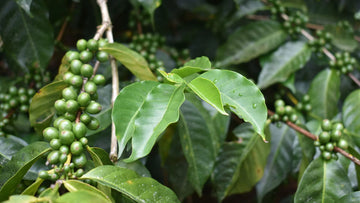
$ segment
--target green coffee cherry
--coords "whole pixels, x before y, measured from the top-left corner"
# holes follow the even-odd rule
[[[321,144],[325,144],[329,142],[331,137],[329,133],[325,131],[323,131],[319,136],[319,140]]]
[[[52,139],[50,142],[50,147],[51,145],[52,149],[56,150],[60,149],[61,145],[61,143],[59,139]]]
[[[70,65],[70,69],[72,73],[76,75],[80,75],[80,71],[83,64],[80,60],[73,60]]]
[[[89,105],[91,100],[91,98],[90,94],[86,92],[81,92],[83,93],[80,93],[77,99],[77,101],[81,107],[85,107]]]
[[[62,132],[61,130],[60,137],[59,135],[60,140],[63,145],[71,145],[72,143],[73,141],[74,143],[75,137],[72,131],[67,130],[63,130]]]
[[[78,101],[72,100],[68,100],[66,103],[66,111],[72,113],[73,113],[77,112],[80,106],[79,105],[77,102]]]
[[[56,110],[59,114],[64,114],[66,111],[66,102],[64,100],[60,99],[56,101],[54,106]]]
[[[42,172],[41,170],[38,174],[38,176],[43,179],[48,179],[49,177],[49,175],[47,171],[42,170]]]
[[[324,131],[331,131],[332,127],[331,121],[327,119],[325,119],[324,121],[323,119],[321,126]]]
[[[96,94],[97,88],[97,87],[95,83],[91,81],[88,81],[84,86],[84,88],[85,92],[90,93],[88,94],[93,95],[95,92]]]
[[[82,168],[87,163],[87,159],[85,153],[81,153],[80,155],[74,156],[73,156],[72,160],[76,168]]]
[[[59,158],[59,162],[60,164],[64,164],[67,160],[67,154],[61,153]]]
[[[48,154],[47,161],[51,164],[57,164],[59,160],[60,154],[60,152],[56,150],[51,152],[50,152],[49,156]]]
[[[80,121],[86,125],[89,124],[92,118],[89,114],[85,113],[83,113],[82,115],[81,113],[80,120]]]
[[[79,51],[83,51],[87,49],[87,41],[84,39],[80,39],[79,41],[78,39],[76,46]]]
[[[97,40],[91,39],[89,41],[88,39],[87,46],[87,47],[89,50],[94,52],[98,50],[98,44]]]
[[[73,155],[80,155],[83,151],[83,146],[81,142],[77,141],[76,141],[72,143],[70,147],[70,150]]]
[[[99,122],[96,118],[92,118],[91,120],[87,125],[87,127],[91,130],[95,130],[99,128],[100,124]]]
[[[59,126],[58,125],[59,130],[67,130],[71,131],[72,129],[72,122],[70,120],[64,119],[60,121]]]
[[[64,99],[69,100],[76,100],[77,96],[77,92],[72,88],[70,87],[65,88],[62,92],[62,95]]]
[[[80,141],[85,147],[88,143],[88,139],[86,137],[82,137],[80,140]]]
[[[52,127],[48,127],[43,130],[43,135],[45,139],[45,140],[50,141],[53,139],[57,139],[59,136],[59,132],[56,128]]]
[[[322,153],[322,157],[326,160],[330,160],[332,158],[332,154],[331,153],[327,151],[323,151]]]
[[[99,113],[102,109],[102,106],[97,102],[90,102],[90,103],[86,108],[86,112],[91,114],[95,114]]]
[[[74,75],[74,76],[70,78],[70,84],[76,87],[81,87],[83,83],[83,81],[82,77],[78,75]]]
[[[103,75],[99,74],[98,74],[94,76],[92,80],[96,85],[104,85],[106,81],[105,77]]]
[[[107,53],[103,51],[98,51],[96,55],[97,60],[101,62],[105,62],[108,61],[108,57],[109,57]]]
[[[73,124],[73,132],[76,138],[76,139],[80,139],[85,136],[87,129],[84,123],[80,122],[78,123]]]
[[[85,77],[90,78],[92,76],[93,72],[93,67],[91,65],[87,64],[83,64],[81,67],[81,75]]]
[[[53,124],[55,128],[59,128],[60,122],[65,119],[64,116],[59,116],[61,117],[56,118],[53,123]]]
[[[84,63],[86,63],[90,62],[93,57],[93,54],[89,51],[85,51],[87,50],[81,52],[79,58],[80,56],[80,60]]]
[[[346,150],[348,148],[348,144],[346,140],[342,139],[340,139],[337,143],[337,145],[338,147]]]
[[[66,155],[70,152],[68,151],[70,151],[68,146],[64,145],[63,145],[59,148],[59,152]]]

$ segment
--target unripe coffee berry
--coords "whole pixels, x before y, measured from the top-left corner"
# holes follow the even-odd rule
[[[70,131],[68,130],[64,130],[62,131],[61,132],[59,137],[61,142],[61,143],[65,145],[70,145],[73,141],[74,143],[75,138],[74,134]]]
[[[85,51],[87,50],[83,51],[80,53],[80,59],[83,63],[87,63],[90,62],[93,57],[93,54],[89,51]]]
[[[85,136],[87,129],[84,123],[80,122],[78,123],[73,124],[73,132],[76,138],[76,139],[80,139]]]
[[[75,90],[73,88],[69,87],[65,88],[62,92],[62,95],[64,99],[69,100],[75,100],[77,98],[77,94]]]
[[[81,67],[81,75],[85,77],[90,78],[92,76],[93,72],[93,67],[91,65],[87,64],[83,64]]]
[[[73,60],[70,65],[70,69],[73,74],[78,75],[80,74],[81,65],[82,67],[83,63],[79,60]]]
[[[91,100],[91,98],[89,94],[90,93],[85,92],[81,92],[83,93],[80,93],[77,99],[77,101],[81,107],[85,107],[89,105]]]
[[[43,130],[43,135],[45,139],[45,140],[50,141],[53,139],[57,139],[59,136],[59,132],[56,128],[52,127],[48,127]]]
[[[74,155],[80,155],[83,151],[83,146],[81,142],[77,141],[76,141],[72,143],[70,147],[70,152]]]
[[[100,112],[102,108],[102,106],[97,102],[92,102],[85,108],[87,109],[85,109],[87,113],[94,114],[96,114]]]
[[[87,41],[84,39],[80,39],[79,41],[78,39],[76,46],[79,51],[83,51],[87,49]]]
[[[93,94],[97,91],[97,87],[95,83],[91,81],[88,81],[84,86],[84,88],[85,92],[86,92],[92,95]]]
[[[106,81],[105,77],[103,75],[99,74],[98,74],[94,76],[92,80],[96,85],[104,85]]]
[[[51,164],[57,164],[59,160],[60,155],[59,151],[56,150],[51,152],[50,153],[47,158],[47,161]]]
[[[98,44],[97,40],[91,39],[90,40],[89,39],[87,43],[87,47],[90,51],[94,51],[93,52],[98,50]]]

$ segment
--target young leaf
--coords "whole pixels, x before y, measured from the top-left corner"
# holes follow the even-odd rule
[[[213,178],[213,184],[215,188],[217,197],[219,201],[223,200],[228,195],[242,193],[250,191],[255,184],[260,180],[263,174],[270,145],[264,143],[254,130],[251,125],[247,123],[240,126],[234,130],[234,134],[239,138],[239,142],[234,142],[224,143],[217,158],[212,176]]]
[[[174,69],[170,72],[176,74],[183,78],[193,74],[196,73],[208,70],[212,69],[211,68],[211,63],[209,59],[207,57],[203,56],[202,57],[198,57],[185,63],[184,66],[178,69]]]
[[[354,134],[358,134],[360,131],[360,120],[358,119],[360,116],[360,109],[358,108],[360,104],[360,90],[356,90],[347,96],[347,97],[344,102],[343,107],[342,115],[343,119],[343,122],[347,130]]]
[[[310,58],[312,52],[305,42],[299,41],[294,42],[290,41],[280,47],[274,52],[269,55],[271,56],[266,57],[261,61],[262,69],[258,79],[258,88],[265,88],[277,82],[284,82],[288,79],[291,74],[297,70],[302,68]]]
[[[0,166],[2,166],[10,160],[12,156],[22,148],[27,145],[27,143],[21,139],[17,137],[13,136],[9,136],[5,137],[0,137]]]
[[[324,119],[332,119],[336,115],[338,111],[337,106],[338,101],[340,97],[340,76],[336,70],[325,69],[316,76],[312,82],[308,94],[310,97],[310,103],[312,107],[312,113]]]
[[[2,0],[0,3],[0,34],[2,39],[4,52],[12,68],[12,69],[19,68],[26,72],[29,72],[29,68],[33,63],[42,70],[46,67],[53,53],[54,47],[53,29],[49,21],[47,9],[44,1],[35,1],[31,3],[31,7],[32,17],[26,14],[22,8],[13,0]]]
[[[63,183],[65,187],[69,192],[84,191],[92,193],[94,195],[100,196],[106,200],[105,202],[111,202],[111,199],[101,191],[96,188],[95,187],[85,183],[81,181],[75,180],[67,180],[63,182]]]
[[[189,88],[202,99],[208,103],[221,113],[224,115],[228,115],[229,114],[225,112],[221,98],[221,96],[219,90],[212,81],[209,80],[201,77],[197,77],[187,84]]]
[[[206,121],[202,116],[198,109],[191,103],[189,101],[185,101],[181,107],[180,119],[178,123],[179,134],[183,152],[189,165],[188,172],[188,179],[198,194],[201,197],[203,186],[210,175],[215,162],[216,155],[215,151],[208,127]]]
[[[56,202],[63,203],[75,203],[73,202],[83,203],[92,202],[111,203],[111,201],[93,192],[94,191],[78,190],[80,191],[70,192],[69,192],[63,195],[56,199]]]
[[[293,144],[296,137],[296,132],[286,125],[282,125],[279,129],[275,124],[270,124],[271,142],[271,150],[270,154],[268,158],[263,177],[260,181],[256,186],[258,201],[262,202],[265,195],[273,189],[277,187],[288,175],[292,169],[292,162],[293,158],[292,154],[293,150]]]
[[[117,43],[111,43],[113,44],[108,44],[100,48],[100,50],[102,50],[110,54],[124,65],[131,72],[137,77],[141,80],[151,80],[156,81],[157,79],[156,78],[149,68],[147,63],[146,61],[141,55],[125,46],[121,44]]]
[[[180,86],[176,86],[150,81],[144,81],[142,82],[134,83],[122,89],[114,104],[112,116],[116,129],[116,133],[119,144],[119,158],[122,153],[128,141],[132,138],[132,155],[124,161],[130,162],[145,156],[150,152],[158,136],[165,130],[168,125],[177,121],[179,117],[179,109],[185,98],[183,91],[184,91],[184,85]]]
[[[39,178],[38,177],[34,183],[33,183],[28,187],[20,194],[24,195],[35,195],[40,185],[43,183],[44,179]]]
[[[333,160],[329,161],[325,161],[320,157],[311,163],[305,171],[294,197],[295,203],[300,202],[336,202],[343,196],[349,194],[352,190],[350,181],[345,171],[339,163]]]
[[[261,135],[265,141],[264,129],[267,116],[267,110],[264,98],[262,94],[256,85],[251,81],[247,79],[238,73],[232,71],[224,70],[211,70],[199,76],[205,78],[211,81],[216,85],[219,90],[221,94],[223,104],[230,106],[231,111],[241,118],[243,118],[246,122],[250,122],[254,127],[257,133]]]
[[[87,146],[86,148],[89,153],[91,156],[94,162],[95,167],[103,165],[113,165],[109,157],[109,155],[104,149],[96,147],[91,147]]]
[[[33,164],[41,157],[50,150],[48,143],[44,142],[35,142],[23,148],[14,155],[10,161],[3,166],[0,170],[0,201],[6,200],[15,190],[17,184],[19,184],[23,177]]]
[[[175,73],[166,73],[165,71],[159,70],[160,74],[164,77],[169,81],[173,83],[175,83],[180,84],[185,82],[180,76]]]
[[[10,198],[6,201],[2,202],[5,203],[29,203],[38,202],[39,200],[38,198],[30,195],[12,195],[14,196],[10,196]]]
[[[44,128],[50,125],[50,123],[55,112],[54,104],[56,100],[62,98],[62,90],[68,86],[64,81],[58,81],[49,84],[40,89],[35,95],[32,99],[29,110],[29,117],[30,123],[35,129],[37,131],[41,133]]]
[[[162,185],[155,180],[151,178],[145,177],[141,177],[131,170],[114,166],[107,165],[105,166],[100,166],[93,169],[87,173],[80,178],[90,179],[95,181],[99,183],[112,188],[120,192],[129,197],[137,202],[179,202],[175,194],[168,188]]]
[[[284,42],[287,36],[281,25],[277,22],[273,21],[259,21],[242,27],[229,36],[227,42],[218,49],[216,58],[219,66],[226,66],[232,64],[237,64],[241,63],[246,62],[259,56],[272,50],[277,47]]]

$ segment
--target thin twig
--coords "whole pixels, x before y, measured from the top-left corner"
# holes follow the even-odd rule
[[[113,43],[114,42],[113,38],[111,21],[108,9],[106,0],[97,0],[97,3],[100,8],[101,13],[102,17],[102,25],[106,24],[107,26],[103,29],[106,30],[106,35],[109,43]],[[118,71],[115,59],[111,56],[110,57],[110,63],[112,71],[112,106],[119,92],[119,84]],[[114,123],[112,123],[111,138],[110,159],[114,162],[118,161],[117,160],[117,141]]]
[[[293,123],[289,121],[287,121],[286,124],[293,129],[311,139],[315,141],[318,139],[317,136],[306,130]],[[334,151],[338,152],[355,163],[355,164],[360,165],[360,160],[355,157],[349,153],[338,147],[334,147]],[[272,116],[272,115],[276,114],[270,110],[268,110],[268,115]]]
[[[360,86],[360,82],[353,74],[349,73],[348,74],[348,75],[353,81],[354,82],[359,86]]]

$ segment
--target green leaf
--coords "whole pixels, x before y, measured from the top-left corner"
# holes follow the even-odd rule
[[[340,97],[340,77],[336,70],[325,69],[316,76],[311,83],[308,94],[310,97],[310,103],[312,107],[312,113],[324,119],[331,119],[336,115],[338,111],[337,106],[338,101]]]
[[[289,77],[292,73],[303,67],[310,58],[312,52],[305,42],[299,41],[294,42],[290,41],[280,47],[274,52],[269,55],[271,56],[266,57],[261,61],[262,69],[258,79],[258,88],[265,88],[277,82],[285,82]]]
[[[249,122],[253,125],[257,133],[261,135],[265,141],[264,129],[267,116],[267,110],[264,98],[258,87],[251,81],[244,77],[238,73],[232,71],[224,70],[211,70],[199,76],[207,79],[211,81],[216,85],[219,90],[221,94],[223,104],[230,106],[231,111],[235,113],[239,117],[244,119],[244,121]]]
[[[111,199],[101,191],[96,188],[95,187],[85,183],[81,181],[75,180],[67,180],[63,182],[63,183],[65,187],[69,192],[84,191],[92,193],[94,195],[101,196],[104,200],[105,198],[105,202],[111,202]]]
[[[178,123],[179,134],[183,152],[189,165],[188,172],[188,179],[198,194],[201,197],[203,186],[210,175],[215,162],[216,155],[214,147],[212,138],[205,119],[194,105],[188,101],[185,101],[181,107],[180,119]]]
[[[355,191],[357,192],[351,192],[351,193],[344,196],[340,198],[341,199],[337,202],[342,203],[356,203],[360,202],[360,191]]]
[[[85,178],[93,180],[99,183],[112,188],[124,194],[137,202],[164,202],[168,203],[173,202],[179,202],[175,194],[168,188],[162,185],[155,180],[151,178],[145,177],[141,177],[133,171],[129,169],[106,165],[107,166],[103,166],[97,167],[82,176],[81,178]]]
[[[347,174],[340,164],[333,160],[329,161],[325,161],[320,157],[310,164],[306,170],[300,182],[297,190],[295,194],[295,203],[300,202],[336,202],[343,196],[349,194],[352,190],[350,181],[347,176]]]
[[[170,72],[176,74],[183,78],[193,74],[196,73],[208,70],[212,69],[211,68],[211,63],[209,59],[207,57],[203,56],[202,57],[198,57],[185,63],[184,66],[178,69],[174,69]]]
[[[175,73],[166,73],[165,71],[159,70],[160,74],[164,77],[169,81],[173,83],[175,83],[180,84],[185,82],[180,76]]]
[[[95,167],[103,165],[113,165],[109,157],[109,155],[104,149],[96,147],[91,147],[87,146],[86,148],[92,158],[94,162]]]
[[[70,192],[69,192],[63,195],[56,199],[56,202],[59,203],[85,203],[94,202],[92,203],[103,202],[101,203],[111,202],[103,197],[93,192],[94,191],[78,190],[80,191]]]
[[[100,48],[100,50],[102,50],[110,54],[124,65],[131,72],[137,77],[141,80],[151,80],[156,81],[157,79],[156,78],[149,68],[147,63],[146,61],[141,55],[125,46],[119,43],[111,43],[113,44],[108,44]]]
[[[2,166],[10,160],[12,156],[22,148],[27,145],[27,143],[21,139],[17,137],[13,136],[9,136],[5,137],[0,137],[0,166]]]
[[[272,21],[258,21],[242,27],[229,36],[225,44],[218,49],[216,58],[219,66],[226,66],[232,64],[237,64],[241,63],[246,62],[259,56],[272,50],[278,46],[285,41],[287,35],[278,22]]]
[[[325,31],[330,33],[332,38],[331,37],[331,42],[335,47],[344,51],[352,52],[357,48],[358,44],[358,43],[355,39],[354,33],[348,30],[347,29],[345,26],[337,25],[327,25],[324,30]]]
[[[137,160],[133,162],[128,163],[120,160],[114,164],[119,167],[126,168],[135,171],[139,176],[146,177],[151,177],[151,175],[148,169],[142,164],[140,160]]]
[[[184,91],[184,85],[180,86],[175,86],[167,84],[161,84],[157,82],[149,81],[140,82],[134,83],[122,89],[115,101],[113,109],[112,116],[116,129],[116,133],[119,144],[119,158],[122,153],[128,141],[132,138],[132,155],[124,161],[130,162],[145,156],[150,152],[158,136],[165,130],[168,125],[177,121],[179,117],[179,109],[185,98],[183,91]]]
[[[32,17],[26,14],[24,10],[13,0],[2,0],[0,3],[0,34],[2,39],[4,51],[12,69],[19,68],[26,72],[29,72],[29,68],[33,65],[40,68],[41,70],[45,69],[53,53],[54,47],[54,43],[53,30],[48,18],[47,8],[43,0],[33,1],[31,4]],[[26,7],[26,1],[17,1],[22,5]]]
[[[15,0],[16,2],[27,14],[28,15],[31,17],[33,16],[30,11],[30,7],[31,7],[32,0]]]
[[[258,0],[248,0],[244,2],[239,6],[238,4],[238,7],[236,11],[230,18],[226,18],[225,27],[229,27],[233,25],[240,20],[245,16],[256,12],[257,11],[265,9],[265,4]],[[283,1],[282,3],[284,3]]]
[[[137,4],[142,5],[143,7],[147,12],[150,15],[153,26],[154,24],[154,13],[157,7],[158,8],[161,4],[162,0],[131,0],[130,2],[136,5],[135,6],[136,8]]]
[[[2,168],[0,170],[0,188],[1,186],[0,193],[0,202],[5,200],[15,191],[17,183],[19,184],[23,177],[33,164],[41,157],[50,150],[48,143],[44,142],[35,142],[23,148],[13,156],[11,160]]]
[[[27,195],[12,195],[14,196],[10,196],[9,200],[2,202],[5,203],[29,203],[38,202],[39,200],[38,198],[33,196]]]
[[[270,124],[271,142],[270,140],[271,147],[271,151],[269,156],[267,159],[267,163],[265,169],[264,174],[262,178],[256,187],[258,201],[262,202],[265,195],[272,190],[278,186],[288,175],[292,171],[293,151],[293,144],[296,137],[296,132],[286,125],[282,125],[279,129],[275,124]]]
[[[215,188],[217,197],[219,201],[232,194],[244,193],[250,191],[255,184],[260,180],[263,174],[270,145],[264,143],[254,130],[251,125],[247,123],[239,126],[234,130],[234,134],[238,137],[238,142],[232,142],[224,143],[217,158],[213,172],[213,184]]]
[[[68,86],[64,81],[58,81],[49,84],[40,89],[35,95],[32,99],[29,110],[29,119],[31,124],[37,132],[41,133],[43,129],[50,125],[53,117],[55,113],[54,105],[55,101],[62,98],[62,90]]]
[[[360,103],[360,90],[356,90],[347,96],[344,102],[342,112],[342,117],[344,125],[348,131],[349,131],[354,134],[359,134],[360,130],[360,120],[358,119],[360,116],[360,111],[359,107]]]
[[[38,178],[37,178],[35,182],[34,182],[21,193],[23,195],[35,195],[40,185],[43,183],[44,179]]]
[[[357,163],[356,165],[354,162],[351,164],[354,164],[356,174],[357,184],[358,188],[360,188],[360,167]],[[358,159],[360,158],[360,156],[359,152],[356,151],[353,147],[349,147],[348,150],[350,154]]]
[[[208,103],[221,113],[224,115],[228,115],[229,114],[225,112],[221,98],[221,96],[219,90],[212,81],[209,80],[201,77],[197,77],[187,84],[190,89],[197,95],[202,99]]]

